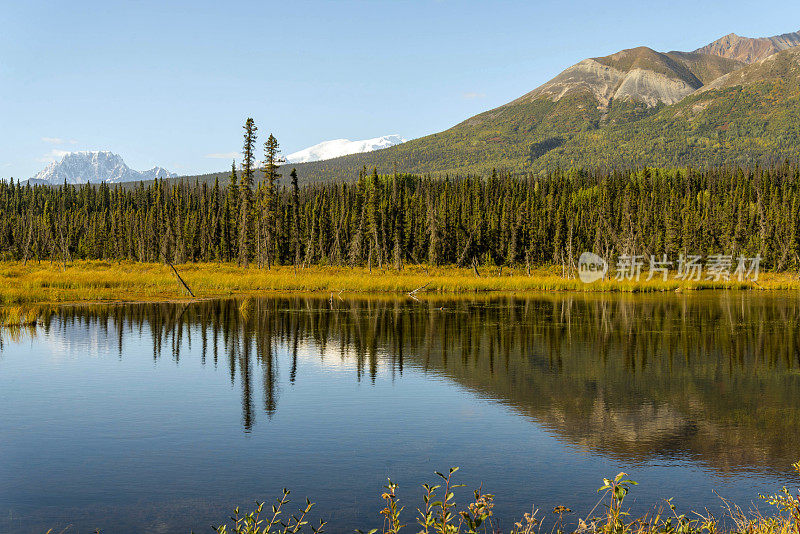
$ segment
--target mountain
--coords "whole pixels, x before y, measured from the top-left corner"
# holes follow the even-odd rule
[[[602,108],[609,108],[614,100],[626,100],[641,103],[648,107],[654,107],[660,103],[669,104],[676,103],[713,79],[741,67],[742,63],[736,60],[705,54],[677,52],[661,53],[646,47],[639,47],[618,52],[609,56],[586,59],[567,69],[550,81],[511,103],[510,105],[543,97],[558,101],[566,96],[589,93]]]
[[[635,121],[611,124],[592,130],[583,131],[564,139],[562,144],[521,166],[535,172],[554,168],[611,166],[618,167],[637,165],[662,166],[751,165],[756,162],[771,164],[796,157],[800,142],[800,47],[793,47],[772,55],[717,78],[675,104],[661,107],[651,114]]]
[[[385,174],[397,170],[414,173],[455,174],[489,174],[495,169],[519,174],[540,173],[573,167],[690,166],[766,163],[797,157],[797,148],[800,144],[800,50],[798,33],[760,39],[723,39],[693,52],[659,52],[646,47],[628,49],[606,56],[586,59],[571,66],[541,86],[508,103],[469,118],[444,131],[380,150],[297,164],[298,174],[303,181],[354,179],[364,166]],[[785,48],[764,58],[759,57],[779,48]],[[223,172],[207,178],[227,176]]]
[[[178,176],[158,166],[141,172],[130,169],[119,155],[106,151],[92,151],[88,152],[73,152],[65,154],[59,162],[53,162],[29,180],[33,183],[59,185],[65,183],[75,184],[108,182],[113,183],[147,180],[158,178],[170,178]]]
[[[727,35],[695,51],[699,53],[715,55],[748,63],[753,63],[783,50],[800,45],[800,32],[794,32],[772,37],[756,38],[741,37],[733,33]]]
[[[800,48],[795,47],[759,60],[741,69],[729,73],[716,79],[699,90],[698,94],[713,90],[722,90],[739,86],[744,89],[757,84],[773,86],[783,84],[790,84],[798,80],[798,61],[800,61]]]
[[[157,178],[170,178],[177,177],[178,175],[167,170],[159,166],[156,166],[152,168],[138,173],[142,178],[136,178],[136,180],[142,179],[149,180],[153,180]],[[130,171],[135,173],[137,171]]]
[[[403,143],[407,140],[398,135],[394,134],[365,140],[353,141],[346,139],[338,139],[323,142],[293,153],[286,156],[287,163],[302,163],[329,159],[351,154],[362,153],[383,149]]]
[[[391,172],[396,167],[403,171],[421,173],[491,173],[494,168],[515,172],[538,172],[542,170],[543,156],[553,151],[565,156],[556,164],[569,167],[577,163],[575,149],[569,148],[571,140],[588,132],[598,133],[638,122],[682,100],[718,77],[743,67],[743,62],[706,54],[679,52],[661,53],[646,47],[638,47],[602,57],[591,58],[577,63],[536,89],[502,106],[476,115],[442,132],[413,140],[375,153],[359,154],[308,164],[297,171],[310,179],[351,178],[364,166],[378,168],[379,172]],[[597,161],[590,161],[589,166],[597,165]]]

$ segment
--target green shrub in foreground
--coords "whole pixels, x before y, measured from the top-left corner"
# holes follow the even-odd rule
[[[775,514],[766,516],[758,511],[745,512],[740,508],[725,501],[727,520],[731,527],[721,529],[719,520],[706,511],[705,515],[694,512],[695,519],[678,513],[671,499],[666,500],[666,506],[637,518],[632,518],[623,503],[631,488],[637,484],[622,472],[612,479],[604,479],[597,493],[602,493],[599,501],[584,519],[579,519],[571,532],[578,534],[800,534],[800,489],[795,495],[785,487],[778,493],[760,498],[776,508]],[[452,490],[463,485],[453,483],[453,475],[459,469],[453,466],[447,474],[436,473],[442,480],[442,484],[432,485],[424,484],[423,507],[417,509],[416,526],[418,534],[486,534],[503,532],[492,520],[494,495],[482,493],[482,487],[474,491],[474,499],[460,511]],[[237,508],[230,524],[213,527],[216,534],[293,534],[306,531],[307,526],[313,534],[323,533],[326,526],[324,520],[313,526],[305,519],[314,505],[308,499],[299,512],[284,520],[284,509],[289,501],[289,491],[284,489],[283,495],[271,508],[271,513],[264,514],[264,503],[257,503],[255,510],[242,516]],[[401,522],[401,515],[405,507],[400,505],[397,493],[397,484],[389,480],[381,497],[386,505],[379,513],[383,521],[382,527],[358,534],[398,534],[408,525]],[[508,532],[512,534],[540,534],[544,527],[538,510],[534,508],[531,513],[526,513]],[[547,534],[565,534],[564,514],[571,512],[566,506],[557,506],[552,511],[556,517]],[[800,475],[800,461],[792,465]],[[604,508],[606,513],[595,515],[595,511]]]

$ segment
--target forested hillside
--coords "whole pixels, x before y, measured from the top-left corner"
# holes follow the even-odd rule
[[[788,164],[770,169],[715,168],[702,171],[649,169],[611,173],[570,171],[523,178],[509,176],[428,178],[407,174],[364,174],[354,183],[319,183],[300,186],[277,186],[270,192],[267,180],[254,188],[234,175],[228,183],[170,183],[160,180],[130,188],[106,185],[53,187],[0,183],[0,247],[4,259],[61,262],[75,258],[177,262],[230,261],[267,267],[273,264],[365,265],[400,268],[406,263],[497,265],[572,264],[582,251],[594,251],[609,259],[621,254],[661,255],[696,254],[762,255],[764,267],[780,270],[800,268],[800,167]]]
[[[545,175],[558,169],[610,167],[617,168],[733,165],[771,165],[796,156],[800,140],[800,48],[790,48],[749,65],[730,59],[694,53],[659,53],[643,47],[579,63],[536,90],[504,106],[476,115],[445,131],[382,150],[298,165],[298,171],[304,181],[355,180],[361,168],[377,168],[379,173],[408,172],[418,174],[489,174],[494,170],[521,176],[530,173]],[[208,182],[224,175],[220,173],[198,178]]]

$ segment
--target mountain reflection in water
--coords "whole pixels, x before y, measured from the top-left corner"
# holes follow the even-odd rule
[[[207,301],[188,304],[139,304],[65,307],[46,321],[45,331],[97,326],[106,342],[115,342],[121,358],[125,358],[126,335],[148,332],[153,341],[153,358],[181,359],[186,346],[198,351],[204,365],[226,368],[232,383],[241,387],[242,428],[249,433],[257,423],[258,412],[270,417],[281,407],[275,360],[279,351],[291,357],[289,383],[304,380],[298,369],[299,347],[312,346],[321,364],[351,365],[355,381],[372,381],[383,367],[400,377],[409,366],[441,377],[508,406],[548,429],[570,445],[628,462],[643,462],[654,458],[686,456],[722,473],[746,469],[785,471],[799,456],[800,412],[800,306],[794,294],[765,295],[733,292],[690,295],[549,295],[521,298],[503,297],[421,301],[387,298],[349,300],[303,297],[256,299],[243,308],[237,300]],[[262,390],[263,405],[256,406],[256,387]]]

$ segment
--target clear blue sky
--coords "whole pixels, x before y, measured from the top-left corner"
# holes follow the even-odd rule
[[[800,30],[800,2],[688,1],[551,1],[471,2],[454,0],[234,2],[196,0],[191,2],[3,1],[0,5],[0,176],[27,179],[60,151],[108,149],[120,154],[137,171],[157,164],[183,174],[225,169],[241,144],[241,126],[248,115],[254,117],[262,135],[275,133],[285,154],[335,137],[359,139],[394,133],[413,138],[444,129],[476,113],[502,104],[527,92],[578,60],[644,44],[658,50],[691,50],[730,32],[753,37]]]

